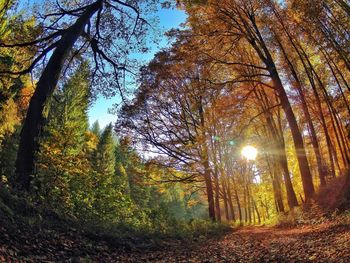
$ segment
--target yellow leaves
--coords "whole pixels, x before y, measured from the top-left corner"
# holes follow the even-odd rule
[[[0,144],[6,134],[11,134],[15,131],[15,127],[19,122],[17,107],[13,99],[11,98],[4,104],[2,108],[0,108]]]
[[[163,187],[159,187],[157,191],[159,191],[157,192],[163,194],[166,193],[167,189]]]
[[[188,201],[187,204],[188,207],[191,208],[197,205],[199,202],[200,201],[192,199]]]
[[[85,134],[87,150],[90,151],[96,150],[98,142],[98,138],[94,133],[90,131],[86,131]]]
[[[18,106],[19,110],[22,114],[22,119],[24,116],[25,112],[28,107],[30,100],[34,92],[35,88],[32,83],[28,80],[26,80],[24,86],[20,91],[19,93]]]

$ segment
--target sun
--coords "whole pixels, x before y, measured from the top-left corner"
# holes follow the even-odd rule
[[[252,146],[248,145],[249,146],[245,146],[242,150],[241,153],[243,157],[244,157],[248,160],[255,160],[258,152],[256,148]]]

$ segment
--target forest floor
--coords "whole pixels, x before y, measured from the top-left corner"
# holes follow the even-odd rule
[[[13,225],[4,223],[0,217],[0,262],[167,262],[296,262],[350,262],[350,225],[346,223],[329,221],[314,225],[306,225],[293,228],[280,228],[261,226],[244,227],[233,229],[218,237],[208,238],[200,238],[194,241],[164,240],[158,244],[151,244],[140,240],[140,246],[122,245],[114,240],[101,236],[92,236],[72,228],[43,227],[42,229],[16,223]]]

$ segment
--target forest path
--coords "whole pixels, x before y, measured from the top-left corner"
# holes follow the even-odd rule
[[[175,262],[311,262],[350,262],[350,225],[338,223],[326,223],[287,229],[253,226],[234,229],[223,236],[209,239],[200,238],[196,241],[183,243],[174,240],[162,241],[160,245],[149,244],[144,240],[139,240],[143,245],[137,248],[133,245],[122,248],[115,240],[109,240],[105,237],[96,238],[70,229],[64,231],[56,229],[44,229],[33,231],[33,229],[18,227],[10,229],[4,225],[0,225],[0,262],[162,262],[166,263]]]
[[[350,225],[334,225],[330,223],[323,224],[289,229],[284,229],[269,227],[260,227],[256,226],[248,227],[243,227],[237,230],[234,230],[220,239],[210,240],[202,244],[198,244],[187,247],[181,247],[159,251],[147,252],[141,251],[132,255],[120,255],[120,260],[124,262],[231,262],[350,262]]]

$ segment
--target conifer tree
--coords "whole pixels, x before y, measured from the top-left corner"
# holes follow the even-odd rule
[[[110,123],[104,130],[101,135],[101,137],[96,149],[94,161],[95,162],[94,167],[95,171],[104,176],[105,177],[111,177],[114,175],[115,169],[115,156],[114,152],[115,148],[112,131],[112,126]]]
[[[101,133],[101,129],[98,121],[97,119],[92,125],[90,129],[90,131],[98,137],[100,137]]]
[[[37,173],[37,179],[34,185],[40,188],[40,193],[45,195],[50,195],[49,201],[53,204],[59,203],[64,206],[72,207],[72,195],[78,189],[75,186],[79,185],[75,180],[85,178],[90,165],[89,165],[85,148],[86,134],[88,127],[88,120],[87,111],[89,103],[89,68],[87,63],[83,62],[73,76],[67,82],[62,89],[55,94],[49,106],[48,122],[45,128],[45,134],[41,141],[40,150],[38,154]],[[84,187],[84,183],[80,182],[80,187]]]

